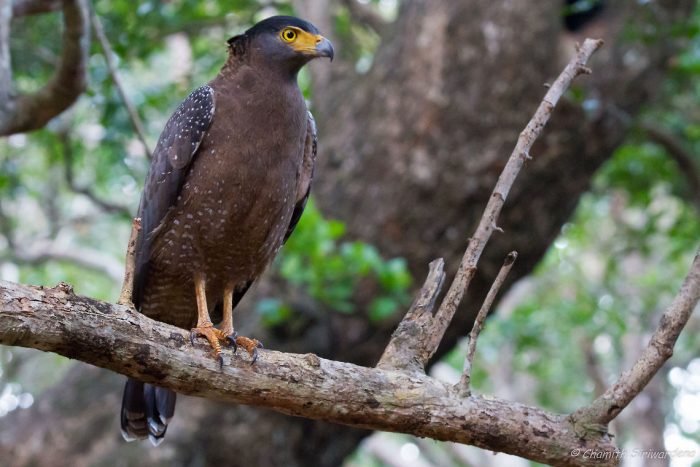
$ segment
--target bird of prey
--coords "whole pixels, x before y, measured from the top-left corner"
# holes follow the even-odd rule
[[[310,60],[320,57],[333,58],[333,45],[311,24],[295,17],[275,16],[262,21],[228,41],[229,57],[216,77],[190,94],[169,119],[158,141],[139,207],[141,227],[136,245],[133,303],[140,312],[156,320],[191,330],[191,340],[198,336],[206,338],[221,363],[221,344],[245,348],[254,364],[260,342],[239,335],[234,331],[232,312],[254,280],[262,273],[294,229],[304,209],[309,194],[316,153],[316,127],[297,83],[297,73]],[[149,437],[153,444],[159,444],[174,413],[175,395],[173,391],[130,379],[125,386],[121,412],[122,434],[127,441]],[[219,329],[212,325],[221,320]]]

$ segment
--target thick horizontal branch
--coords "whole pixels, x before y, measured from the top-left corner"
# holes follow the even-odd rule
[[[9,51],[7,43],[0,45],[0,73],[0,136],[35,130],[44,127],[47,122],[71,106],[84,91],[87,84],[86,66],[89,48],[89,18],[87,0],[63,0],[63,19],[64,25],[61,58],[55,73],[46,85],[35,93],[14,95],[11,91],[11,73]],[[9,37],[9,22],[5,12],[0,14],[0,43]]]
[[[593,460],[569,455],[575,449],[610,453],[616,449],[605,436],[594,433],[585,438],[577,434],[566,416],[547,412],[537,408],[493,398],[472,397],[460,398],[455,388],[422,374],[362,367],[346,363],[322,359],[312,354],[300,355],[264,350],[253,367],[244,356],[223,351],[226,363],[222,370],[203,344],[191,345],[186,331],[150,319],[124,306],[106,303],[74,295],[69,286],[62,284],[55,288],[32,287],[0,281],[0,343],[49,351],[105,368],[190,395],[268,408],[287,414],[322,420],[368,429],[399,432],[440,440],[470,444],[486,449],[513,454],[551,465],[590,465]],[[601,460],[594,465],[615,465],[614,456]]]

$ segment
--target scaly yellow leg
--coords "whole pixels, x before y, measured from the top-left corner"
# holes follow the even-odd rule
[[[232,322],[232,318],[233,306],[232,302],[234,290],[234,286],[230,284],[226,286],[224,291],[223,304],[223,319],[220,328],[223,333],[227,336],[231,336],[234,334],[234,330]]]
[[[258,349],[264,346],[257,340],[242,336],[238,336],[234,330],[232,321],[233,307],[233,294],[235,290],[234,285],[230,284],[225,287],[223,302],[223,320],[221,324],[221,330],[226,337],[226,339],[234,349],[234,353],[239,345],[243,347],[249,354],[252,358],[251,365],[254,364],[258,357]]]

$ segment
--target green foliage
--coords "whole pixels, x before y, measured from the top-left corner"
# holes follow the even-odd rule
[[[379,291],[368,306],[368,316],[373,321],[380,321],[391,316],[408,301],[408,288],[412,281],[404,260],[399,258],[384,260],[373,245],[357,241],[341,241],[346,229],[342,222],[325,219],[310,200],[294,233],[288,241],[275,265],[281,276],[292,284],[304,288],[310,296],[334,310],[343,313],[352,313],[356,311],[354,300],[359,287],[369,281],[378,287]],[[282,302],[269,300],[257,305],[266,322],[276,324],[283,317],[289,316],[289,309]]]

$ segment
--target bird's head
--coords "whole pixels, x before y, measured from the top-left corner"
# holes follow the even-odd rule
[[[320,34],[317,28],[309,22],[290,16],[273,16],[258,23],[242,34],[229,39],[228,43],[233,54],[237,56],[249,56],[272,66],[284,68],[294,74],[298,72],[300,68],[314,58],[327,57],[332,61],[335,53],[331,42]]]

